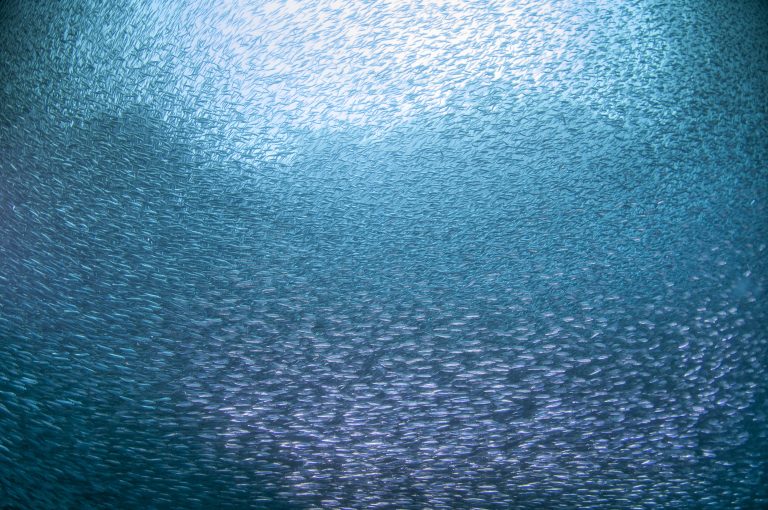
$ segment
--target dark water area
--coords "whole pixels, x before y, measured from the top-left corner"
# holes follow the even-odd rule
[[[470,2],[270,3],[233,1],[168,4],[137,2],[0,3],[0,509],[207,508],[759,509],[768,507],[768,12],[765,2]]]

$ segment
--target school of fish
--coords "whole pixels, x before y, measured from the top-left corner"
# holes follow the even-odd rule
[[[268,2],[243,0],[18,2],[0,2],[0,509],[123,509],[760,509],[768,506],[768,4],[760,0],[727,2],[683,0],[478,1],[462,0]]]

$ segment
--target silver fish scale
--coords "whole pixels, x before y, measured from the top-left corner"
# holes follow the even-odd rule
[[[755,509],[768,507],[768,307],[768,83],[768,11],[764,2],[625,1],[517,2],[442,0],[403,2],[192,1],[179,3],[78,0],[61,4],[11,1],[0,3],[0,510],[137,508],[337,509]]]

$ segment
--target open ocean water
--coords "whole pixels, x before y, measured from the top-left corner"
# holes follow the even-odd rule
[[[756,0],[611,0],[490,2],[447,0],[306,2],[69,0],[0,2],[0,509],[606,509],[768,509],[768,3]]]

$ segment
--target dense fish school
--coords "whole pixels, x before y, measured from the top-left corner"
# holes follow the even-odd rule
[[[760,0],[581,0],[572,2],[423,0],[272,2],[231,0],[16,2],[0,3],[0,509],[606,509],[768,509],[768,4]]]

